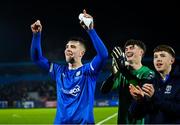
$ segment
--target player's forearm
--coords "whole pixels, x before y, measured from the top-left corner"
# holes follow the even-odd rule
[[[99,37],[94,29],[90,29],[92,30],[88,30],[88,33],[92,41],[98,56],[102,59],[107,59],[108,57],[108,51],[101,39]]]
[[[32,42],[31,47],[31,57],[32,61],[33,61],[42,68],[48,71],[49,69],[49,64],[47,59],[42,56],[41,41],[41,36],[40,31],[39,33],[33,34]]]
[[[33,34],[31,48],[31,59],[34,61],[38,61],[42,55],[41,44],[41,34],[39,33],[35,33],[37,34]]]

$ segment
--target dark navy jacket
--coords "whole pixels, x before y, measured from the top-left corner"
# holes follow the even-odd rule
[[[129,112],[130,116],[135,117],[141,119],[139,118],[145,117],[145,123],[150,124],[154,124],[152,123],[158,124],[162,124],[164,123],[169,124],[173,124],[180,123],[180,76],[173,74],[169,75],[168,79],[164,82],[161,79],[160,75],[157,72],[154,86],[155,90],[155,92],[152,98],[151,99],[145,98],[140,102],[135,102],[137,101],[132,102],[131,107],[130,105]]]

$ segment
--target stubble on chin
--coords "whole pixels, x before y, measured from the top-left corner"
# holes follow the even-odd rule
[[[74,63],[74,58],[70,58],[66,59],[67,64],[68,63],[72,63],[70,64]]]

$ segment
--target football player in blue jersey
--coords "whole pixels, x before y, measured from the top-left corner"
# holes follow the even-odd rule
[[[92,41],[94,47],[97,53],[94,57],[89,63],[83,64],[82,62],[82,58],[85,53],[86,49],[82,39],[76,38],[71,39],[67,41],[66,47],[64,51],[67,65],[61,65],[50,61],[43,56],[41,48],[41,42],[42,26],[39,20],[38,20],[30,26],[33,33],[31,48],[31,59],[39,66],[46,71],[51,75],[52,79],[56,81],[57,93],[57,107],[56,116],[53,124],[94,124],[93,106],[94,102],[94,95],[96,84],[97,78],[103,66],[108,58],[108,53],[107,49],[97,34],[94,28],[93,18],[91,15],[87,14],[85,10],[80,14],[79,19],[80,19],[80,23],[85,30],[86,30],[90,37]]]

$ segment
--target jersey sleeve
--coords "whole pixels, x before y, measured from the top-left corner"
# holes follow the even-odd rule
[[[54,80],[56,80],[56,76],[58,71],[60,70],[62,66],[59,65],[55,63],[51,62],[50,64],[49,73],[50,77]]]
[[[31,46],[31,60],[40,67],[45,70],[48,71],[50,67],[48,59],[47,60],[44,56],[43,58],[41,46],[41,33],[39,32],[34,34],[33,34]]]
[[[99,37],[94,29],[90,30],[88,30],[88,33],[93,43],[93,45],[97,53],[97,54],[90,63],[90,65],[91,69],[95,72],[99,72],[102,68],[108,58],[108,53],[107,49],[102,41]]]
[[[149,70],[143,75],[145,76],[143,76],[141,81],[142,85],[146,83],[155,84],[156,79],[155,74],[155,72],[151,70]]]
[[[122,84],[126,84],[126,79],[120,72],[119,75],[115,76],[113,83],[113,85],[112,89],[116,89],[120,87]]]

